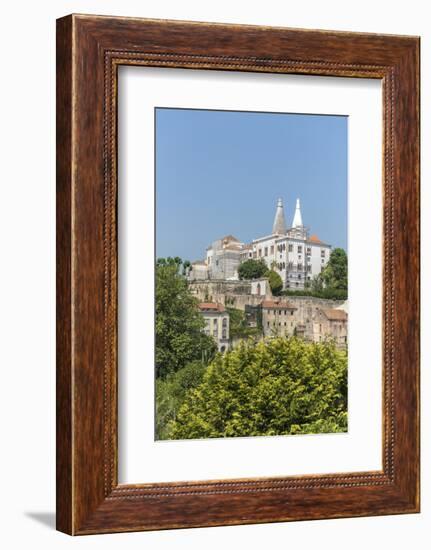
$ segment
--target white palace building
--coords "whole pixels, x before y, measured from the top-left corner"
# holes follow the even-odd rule
[[[275,269],[282,278],[284,288],[301,290],[319,273],[329,260],[331,246],[323,242],[315,235],[309,235],[309,231],[303,224],[299,199],[297,199],[295,211],[291,227],[287,229],[282,199],[278,199],[272,231],[270,235],[254,239],[250,244],[242,243],[231,234],[215,241],[207,248],[205,260],[193,262],[189,274],[189,280],[238,280],[238,268],[241,263],[249,259],[263,259],[269,268]]]

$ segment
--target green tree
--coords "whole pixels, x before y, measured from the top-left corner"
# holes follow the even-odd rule
[[[308,433],[347,432],[347,352],[336,348],[333,342],[309,343],[294,337],[290,338],[276,338],[255,344],[247,343],[224,355],[218,355],[205,371],[202,383],[188,392],[171,427],[171,437],[177,439],[242,436],[277,435]]]
[[[348,285],[348,261],[346,252],[341,248],[335,248],[331,253],[328,263],[322,271],[321,276],[324,288],[329,288],[347,291]]]
[[[241,263],[238,269],[238,275],[240,279],[257,279],[263,277],[268,272],[268,268],[264,260],[262,259],[257,260],[253,259],[249,259],[242,263]]]
[[[270,288],[271,288],[272,294],[276,296],[280,294],[283,288],[283,283],[281,278],[279,274],[272,270],[266,272],[265,276],[268,277]]]
[[[165,376],[170,373],[175,372],[190,362],[196,360],[207,362],[214,356],[216,345],[213,338],[203,333],[204,321],[197,307],[198,301],[193,297],[188,288],[186,279],[179,273],[180,259],[168,259],[164,261],[158,261],[156,265],[156,292],[155,307],[156,318],[155,322],[156,344],[156,376]]]
[[[191,266],[191,262],[188,260],[184,260],[186,261],[182,262],[183,270],[183,275],[186,276]]]
[[[206,366],[202,361],[195,361],[188,364],[176,372],[168,375],[164,378],[157,378],[155,390],[156,396],[156,423],[155,427],[157,440],[165,439],[169,439],[172,424],[176,419],[178,411],[183,402],[188,391],[198,386],[202,381]]]
[[[229,314],[229,334],[231,339],[238,337],[238,338],[242,338],[251,337],[261,334],[261,330],[255,327],[249,327],[245,316],[245,312],[239,309],[227,307],[227,311]]]

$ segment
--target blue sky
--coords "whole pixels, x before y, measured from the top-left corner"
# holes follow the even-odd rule
[[[340,116],[218,111],[156,108],[156,257],[176,256],[193,261],[204,257],[206,247],[214,240],[230,233],[244,242],[270,234],[278,197],[283,199],[286,221],[289,227],[293,218],[296,198],[300,198],[303,221],[322,241],[347,249],[347,117]]]

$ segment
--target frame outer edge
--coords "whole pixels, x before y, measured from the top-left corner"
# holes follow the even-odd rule
[[[57,20],[56,27],[56,148],[56,227],[57,231],[56,240],[56,529],[71,535],[74,531],[73,518],[73,462],[73,412],[72,393],[73,389],[72,342],[72,170],[73,163],[72,152],[73,135],[72,122],[73,86],[72,78],[73,38],[73,16],[68,16]]]
[[[117,17],[95,23],[95,17],[74,15],[57,21],[57,271],[57,529],[69,534],[82,534],[134,530],[266,522],[311,519],[300,514],[282,518],[282,514],[257,518],[255,514],[245,515],[243,510],[234,521],[228,522],[223,511],[219,519],[204,517],[199,521],[186,521],[182,507],[194,495],[178,495],[155,511],[153,506],[126,496],[114,501],[102,490],[102,468],[97,460],[104,456],[100,442],[101,424],[95,425],[94,413],[100,410],[99,392],[100,370],[96,368],[101,349],[98,343],[92,343],[98,334],[85,333],[86,325],[88,313],[100,315],[95,296],[88,296],[88,283],[82,284],[88,274],[93,282],[100,281],[99,272],[88,272],[95,262],[88,252],[96,252],[99,263],[100,248],[94,239],[99,233],[99,226],[91,225],[91,250],[82,246],[89,205],[95,206],[97,211],[93,213],[99,221],[99,190],[95,193],[91,183],[100,173],[100,167],[89,164],[100,145],[99,135],[101,79],[99,64],[104,50],[109,50],[113,41],[121,45],[120,31],[128,31],[127,22],[121,29],[117,28]],[[370,487],[365,493],[377,499],[371,509],[345,509],[334,514],[322,510],[314,516],[322,518],[412,512],[411,499],[419,497],[412,487],[412,481],[418,483],[418,421],[414,421],[406,419],[411,447],[408,452],[409,477],[401,471],[401,493],[379,492]],[[412,50],[413,38],[401,39],[387,36],[390,65],[401,51]],[[141,38],[140,29],[132,28],[133,47],[139,50],[149,42],[165,48],[166,34]],[[403,368],[403,376],[407,376],[415,405],[403,413],[418,413],[418,381]],[[418,154],[413,161],[410,156],[409,168],[415,168],[411,196],[418,209]],[[408,310],[415,327],[410,334],[415,338],[419,319],[419,308],[415,293]],[[85,70],[94,69],[95,86],[91,89],[80,81]],[[418,76],[415,68],[407,89],[418,99]],[[418,286],[418,272],[405,266],[403,274]],[[419,229],[415,227],[409,241],[417,253]],[[92,138],[92,131],[96,136],[97,144],[90,143],[90,151],[81,140]],[[156,33],[166,29],[167,22],[154,22]],[[98,396],[94,404],[89,401],[90,394],[88,389],[97,390]],[[225,497],[210,500],[216,506],[224,507]],[[418,111],[407,110],[414,122],[418,122]],[[419,359],[414,353],[414,375],[418,374]],[[228,498],[246,503],[246,498],[236,494]],[[344,491],[343,495],[360,495],[354,488]],[[365,39],[364,35],[352,34],[352,42]],[[303,40],[305,49],[312,54],[313,46]],[[364,59],[372,44],[368,43],[361,54]],[[104,433],[109,432],[110,423],[105,420],[103,426]],[[78,322],[85,320],[84,326],[74,325],[74,316]],[[284,29],[294,35],[302,34],[293,29]],[[90,117],[86,114],[91,105],[95,108]],[[154,513],[160,516],[152,522],[149,516]],[[369,35],[370,42],[374,42],[379,35]],[[196,49],[196,37],[188,47]],[[406,169],[405,161],[397,157],[398,162]],[[231,31],[240,32],[243,27],[239,26]],[[183,24],[181,30],[187,31],[188,24]],[[331,66],[326,74],[335,74]],[[418,39],[414,55],[418,55]],[[74,394],[74,378],[76,374],[76,390]],[[406,407],[402,399],[396,403]],[[171,515],[163,520],[162,513]],[[76,357],[72,350],[75,341]],[[367,72],[361,72],[361,76],[368,76]],[[406,488],[410,499],[406,501]],[[291,53],[286,49],[287,60]],[[410,346],[417,346],[417,339]],[[175,28],[179,22],[172,22]]]

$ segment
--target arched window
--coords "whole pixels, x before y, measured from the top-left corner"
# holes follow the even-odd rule
[[[222,324],[223,328],[227,327],[227,319],[225,318],[223,318]]]
[[[257,285],[257,295],[260,295],[261,293],[261,286],[259,282]]]

